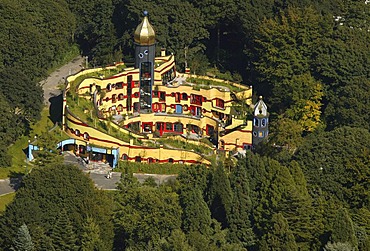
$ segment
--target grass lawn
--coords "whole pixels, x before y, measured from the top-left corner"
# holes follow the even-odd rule
[[[30,168],[31,164],[27,164],[26,159],[26,152],[28,145],[28,140],[31,140],[31,143],[34,139],[34,136],[40,135],[44,132],[52,128],[53,124],[49,118],[49,110],[46,106],[41,113],[41,118],[38,122],[31,126],[30,137],[24,136],[20,138],[12,145],[8,149],[8,153],[12,158],[12,166],[8,168],[0,168],[0,180],[11,176],[22,175],[26,172],[26,170]]]
[[[4,195],[0,196],[0,215],[5,211],[6,205],[13,201],[14,198],[16,193],[14,192],[15,193],[11,193]]]

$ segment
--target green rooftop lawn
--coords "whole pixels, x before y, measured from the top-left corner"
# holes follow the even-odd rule
[[[210,155],[214,152],[213,151],[210,147],[205,147],[207,146],[193,144],[191,140],[185,141],[178,140],[169,138],[160,138],[156,140],[156,141],[164,145],[165,147],[170,148],[174,148],[187,150],[206,155]]]
[[[210,89],[211,86],[221,86],[229,88],[231,92],[239,92],[245,90],[231,84],[229,84],[225,82],[219,82],[207,79],[204,79],[191,77],[186,79],[187,82],[190,83],[196,84],[195,88],[201,89],[199,88],[206,89]]]

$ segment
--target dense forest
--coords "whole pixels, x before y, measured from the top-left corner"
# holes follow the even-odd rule
[[[0,220],[0,250],[37,250],[327,250],[370,250],[370,5],[364,1],[344,0],[325,1],[313,0],[294,1],[290,0],[243,1],[229,0],[210,1],[178,0],[57,0],[1,0],[0,6],[0,167],[5,168],[11,165],[7,148],[23,135],[27,135],[31,127],[39,118],[44,105],[41,81],[53,67],[60,65],[68,55],[78,53],[88,57],[91,66],[104,65],[123,60],[129,63],[133,53],[133,31],[142,18],[143,9],[149,10],[149,19],[156,31],[157,49],[164,48],[175,54],[179,72],[187,65],[194,74],[209,74],[253,86],[255,96],[262,95],[270,110],[271,131],[269,140],[247,155],[236,160],[229,159],[208,169],[201,166],[192,166],[182,172],[175,183],[156,186],[151,179],[140,185],[132,176],[129,170],[122,177],[118,191],[108,193],[95,190],[90,180],[73,166],[38,167],[24,179],[22,187]]]

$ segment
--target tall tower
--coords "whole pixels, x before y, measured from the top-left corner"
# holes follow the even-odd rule
[[[140,113],[150,113],[151,111],[152,98],[151,98],[154,75],[155,44],[155,32],[148,19],[148,12],[144,10],[144,18],[140,24],[137,27],[134,34],[135,50],[135,68],[140,68]]]
[[[268,135],[268,126],[269,120],[268,122],[269,117],[269,113],[267,112],[267,108],[266,104],[262,101],[262,96],[260,96],[258,102],[255,104],[254,109],[253,129],[252,132],[253,135],[252,140],[253,147],[257,146],[257,145],[265,139]]]

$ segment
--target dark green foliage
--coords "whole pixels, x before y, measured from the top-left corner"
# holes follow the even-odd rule
[[[356,237],[358,241],[358,246],[359,250],[366,250],[370,249],[370,212],[369,210],[365,208],[360,208],[362,209],[357,210],[351,215],[353,220],[356,234]]]
[[[227,218],[229,225],[229,238],[232,242],[237,243],[241,243],[244,248],[252,246],[255,242],[255,238],[251,222],[251,214],[252,206],[250,189],[246,166],[246,159],[243,158],[239,160],[237,165],[231,174],[230,181],[232,190],[233,198],[231,209],[227,216]]]
[[[316,216],[312,199],[308,193],[304,176],[297,163],[293,163],[289,169],[275,161],[267,158],[256,155],[247,155],[247,171],[251,176],[250,180],[252,195],[253,210],[252,212],[253,218],[253,223],[258,239],[270,232],[270,225],[273,215],[280,212],[288,222],[291,230],[294,235],[296,245],[303,250],[311,250],[313,246],[317,246],[317,238],[323,231],[323,227],[320,221],[322,216],[318,211]]]
[[[171,234],[167,239],[167,241],[163,244],[162,245],[162,250],[165,251],[193,251],[194,249],[188,243],[186,235],[179,229],[176,229],[172,231]]]
[[[75,32],[76,41],[80,44],[82,51],[89,56],[92,66],[99,65],[105,66],[103,65],[111,64],[115,61],[120,61],[121,58],[116,59],[113,57],[114,51],[114,47],[116,43],[115,31],[112,23],[113,9],[112,0],[96,0],[92,1],[86,0],[81,1],[71,0],[67,0],[69,8],[76,17],[77,28]]]
[[[208,185],[208,179],[210,171],[206,168],[204,166],[198,165],[192,165],[181,172],[180,172],[177,179],[183,186],[189,188],[189,189],[193,188],[197,188],[201,191],[202,195],[206,190]]]
[[[122,8],[122,10],[117,10],[117,14],[115,18],[118,34],[122,35],[123,45],[131,51],[133,46],[133,35],[134,30],[143,17],[142,13],[145,8],[149,13],[149,19],[155,30],[156,34],[157,48],[162,47],[175,54],[177,62],[182,69],[185,59],[185,49],[189,59],[197,53],[204,51],[204,45],[200,42],[208,37],[208,33],[205,27],[205,21],[199,10],[187,1],[172,0],[168,1],[161,0],[149,1],[138,0],[134,1],[116,1],[116,8]]]
[[[13,1],[5,0],[1,2],[0,15],[0,28],[3,32],[0,36],[0,51],[1,57],[0,68],[20,69],[31,81],[38,80],[45,75],[48,68],[59,62],[68,50],[70,45],[75,27],[74,16],[69,11],[65,1],[39,0],[31,1],[27,0]]]
[[[23,124],[22,123],[22,117],[16,114],[14,110],[9,103],[4,95],[3,95],[0,90],[0,126],[1,124],[0,131],[0,144],[4,144],[4,147],[0,147],[0,149],[1,149],[5,150],[6,146],[12,143],[24,132],[25,128]]]
[[[145,186],[156,187],[158,186],[153,177],[150,177],[146,179],[145,180],[143,184]]]
[[[268,233],[264,235],[260,247],[260,251],[269,251],[269,250],[273,251],[277,250],[286,251],[294,251],[298,250],[293,234],[293,233],[289,228],[288,222],[281,213],[277,213],[272,216],[271,223],[271,229]]]
[[[27,226],[28,225],[24,224],[19,227],[16,237],[13,241],[13,250],[20,251],[30,251],[34,250],[34,245]]]
[[[122,184],[123,190],[120,190],[116,195],[117,208],[115,210],[115,214],[114,221],[116,230],[115,235],[116,247],[120,247],[119,251],[124,248],[138,248],[143,249],[149,245],[158,246],[161,239],[169,236],[172,230],[181,228],[181,209],[179,205],[177,194],[171,191],[167,191],[163,189],[145,186],[131,186],[132,183],[128,185]]]
[[[58,215],[56,219],[55,223],[52,227],[50,236],[52,240],[53,246],[56,251],[68,250],[75,251],[73,250],[78,250],[76,241],[77,243],[76,235],[75,235],[73,227],[70,221],[67,213],[65,209],[62,209]]]
[[[99,226],[95,223],[93,218],[90,217],[89,216],[83,226],[83,232],[81,240],[81,251],[100,250],[102,249],[102,243],[100,240],[100,231]]]
[[[11,163],[11,157],[7,152],[7,146],[5,144],[1,143],[0,144],[0,167],[10,167]]]
[[[110,220],[111,214],[111,200],[104,194],[100,191],[95,190],[94,186],[91,180],[80,171],[77,167],[68,165],[56,165],[43,168],[35,168],[23,181],[22,187],[18,191],[14,200],[8,207],[5,213],[0,219],[0,246],[5,248],[11,245],[11,241],[15,236],[17,228],[20,224],[26,223],[36,246],[47,246],[51,243],[44,237],[50,237],[54,245],[56,240],[50,234],[61,226],[55,225],[56,221],[60,215],[62,208],[67,212],[73,232],[79,241],[83,233],[83,225],[87,217],[93,217],[100,230],[100,238],[106,250],[110,250],[112,246],[113,227]],[[66,230],[60,230],[61,233]]]
[[[369,183],[368,181],[370,176],[369,169],[370,133],[365,129],[346,127],[342,127],[329,132],[323,132],[310,136],[298,151],[295,158],[301,165],[305,175],[310,184],[317,184],[324,190],[349,206],[359,208],[365,206],[369,206]]]
[[[346,25],[340,26],[332,32],[326,37],[319,39],[318,49],[315,53],[315,60],[314,64],[315,74],[318,78],[322,79],[326,86],[326,94],[327,104],[324,113],[328,126],[332,129],[336,126],[347,125],[357,127],[364,127],[369,129],[369,111],[365,108],[369,106],[369,81],[368,77],[370,73],[368,68],[370,51],[368,44],[370,37],[369,32],[351,28]]]
[[[35,76],[31,74],[27,75],[25,70],[17,66],[8,66],[4,65],[4,67],[0,61],[0,142],[5,145],[0,147],[0,167],[9,167],[11,163],[9,158],[5,152],[8,146],[13,143],[21,136],[29,131],[30,125],[40,118],[40,113],[43,107],[43,92],[41,87],[34,80]],[[0,50],[4,44],[0,35]],[[3,18],[0,14],[0,26],[5,24],[1,20]],[[1,51],[4,57],[8,56],[5,51]],[[9,48],[13,52],[17,52],[17,50]],[[36,73],[38,69],[34,69],[32,73]],[[2,12],[1,6],[0,8],[0,12]]]
[[[332,229],[331,241],[335,243],[348,243],[357,250],[358,243],[355,235],[355,231],[353,223],[351,218],[348,212],[345,208],[341,208],[337,213],[335,221],[333,222]]]
[[[229,178],[226,174],[223,164],[219,164],[212,170],[210,177],[210,187],[208,193],[208,202],[212,216],[215,219],[220,222],[223,228],[228,228],[227,216],[230,215],[230,211],[232,206],[232,193]]]
[[[38,165],[38,166],[42,167],[47,166],[58,164],[62,164],[63,162],[63,156],[59,154],[61,153],[56,148],[56,142],[58,142],[58,139],[55,131],[47,131],[41,133],[34,144],[38,146],[41,150],[34,152]]]
[[[185,233],[198,232],[206,236],[211,235],[210,223],[211,225],[211,214],[203,198],[199,188],[183,188],[180,192],[180,204],[183,210],[182,219],[182,228]]]

